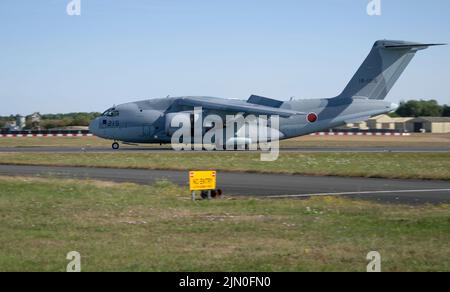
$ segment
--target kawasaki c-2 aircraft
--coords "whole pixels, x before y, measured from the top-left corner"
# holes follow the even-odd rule
[[[281,140],[301,136],[352,123],[364,121],[374,116],[390,112],[396,109],[397,105],[384,100],[395,83],[418,51],[440,44],[424,44],[412,42],[381,40],[375,43],[369,55],[340,95],[332,98],[283,101],[253,95],[247,101],[196,96],[174,97],[147,100],[122,104],[109,109],[100,116],[90,123],[90,131],[95,135],[102,138],[113,140],[113,149],[119,149],[118,142],[133,143],[170,143],[175,130],[171,121],[178,115],[190,115],[193,122],[194,118],[194,108],[202,108],[203,116],[212,115],[218,115],[224,119],[228,115],[251,115],[278,116],[279,120],[277,139]],[[254,144],[259,142],[247,138],[245,143]]]

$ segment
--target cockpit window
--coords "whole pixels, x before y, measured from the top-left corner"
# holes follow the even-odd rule
[[[119,116],[119,111],[114,108],[111,108],[109,109],[102,114],[102,116],[107,117],[115,117]]]

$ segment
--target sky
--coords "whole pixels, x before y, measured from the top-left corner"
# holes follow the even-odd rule
[[[71,0],[0,0],[0,115],[40,113],[55,113],[103,111],[113,105],[132,101],[170,96],[198,95],[245,99],[254,94],[285,100],[292,98],[323,98],[336,96],[341,92],[369,52],[374,42],[379,39],[397,39],[422,42],[450,43],[450,0],[381,0],[381,16],[368,16],[366,8],[369,0],[122,0],[81,0],[81,16],[69,16],[65,10]],[[436,99],[442,103],[450,104],[450,46],[430,48],[419,53],[387,97],[394,102],[410,99]]]

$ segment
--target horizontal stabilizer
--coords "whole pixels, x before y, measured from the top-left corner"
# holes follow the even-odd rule
[[[436,46],[440,46],[445,45],[447,44],[424,44],[420,43],[402,42],[396,43],[392,42],[388,42],[384,44],[384,47],[387,49],[425,49],[429,47]]]
[[[253,104],[265,106],[270,107],[279,108],[282,106],[283,102],[278,100],[273,99],[255,95],[252,95],[248,100],[247,102]]]

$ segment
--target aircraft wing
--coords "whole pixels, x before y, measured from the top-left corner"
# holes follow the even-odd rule
[[[279,108],[254,104],[243,101],[237,100],[231,100],[215,98],[189,97],[183,97],[178,100],[178,104],[180,105],[196,107],[201,107],[205,109],[229,112],[234,114],[241,113],[259,115],[269,115],[267,116],[276,115],[286,118],[297,115],[306,115],[306,113]]]

